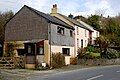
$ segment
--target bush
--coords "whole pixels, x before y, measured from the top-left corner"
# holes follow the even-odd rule
[[[78,57],[77,55],[78,59],[99,59],[100,57],[100,55],[98,54],[100,54],[98,49],[92,46],[89,46],[85,48],[79,48],[78,51]]]
[[[6,46],[5,52],[4,56],[7,57],[13,57],[15,55],[14,52],[14,45],[15,47],[14,43],[7,43]]]
[[[86,49],[84,48],[79,48],[77,52],[78,56],[77,54],[78,59],[84,58],[84,57],[86,53]]]
[[[55,68],[59,68],[65,65],[65,58],[63,54],[61,53],[53,53],[52,56],[52,67]]]
[[[116,51],[118,50],[112,49],[108,49],[107,52],[106,56],[105,54],[106,58],[111,59],[119,58],[120,56],[120,52]]]
[[[89,59],[99,59],[100,57],[100,53],[88,52],[86,52],[86,54],[84,58]]]
[[[87,46],[86,49],[87,52],[91,52],[98,53],[101,51],[99,49],[93,46]]]
[[[71,59],[70,57],[70,64],[75,65],[77,64],[77,58],[76,57],[72,57]]]

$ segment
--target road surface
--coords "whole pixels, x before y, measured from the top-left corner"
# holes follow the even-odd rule
[[[120,80],[120,66],[118,65],[116,66],[111,66],[97,67],[88,68],[75,70],[71,71],[62,72],[54,74],[42,76],[31,76],[26,79],[31,80]]]

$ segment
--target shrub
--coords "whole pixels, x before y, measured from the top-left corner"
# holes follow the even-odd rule
[[[13,57],[15,55],[14,52],[14,44],[12,43],[7,43],[6,46],[5,52],[4,56],[7,57]]]
[[[120,52],[116,51],[118,50],[112,49],[108,49],[107,52],[106,56],[105,54],[106,58],[110,59],[115,58],[119,58],[120,56]]]
[[[85,58],[88,59],[99,59],[100,57],[100,53],[88,52],[86,52]]]
[[[65,65],[65,58],[63,54],[61,53],[53,53],[52,56],[52,67],[55,68],[59,68]]]
[[[99,51],[98,49],[92,46],[87,46],[89,47],[83,48],[78,49],[78,57],[77,55],[78,59],[99,59],[100,58]]]
[[[84,57],[86,53],[86,49],[84,48],[79,48],[77,52],[78,56],[77,54],[78,59],[83,58],[84,58]]]
[[[86,49],[86,51],[89,52],[99,53],[100,51],[98,48],[90,45],[91,46],[87,46]]]
[[[75,65],[77,64],[77,58],[76,57],[72,57],[71,59],[70,57],[70,64]]]

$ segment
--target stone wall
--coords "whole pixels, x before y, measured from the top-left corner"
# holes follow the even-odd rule
[[[77,62],[77,64],[82,65],[92,65],[90,66],[95,65],[114,65],[118,64],[119,66],[120,62],[120,59],[79,59]]]

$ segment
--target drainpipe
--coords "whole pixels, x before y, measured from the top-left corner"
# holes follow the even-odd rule
[[[37,43],[35,43],[35,69],[37,66]]]
[[[50,50],[50,69],[52,69],[52,59],[51,46],[51,22],[49,22],[49,35],[50,33],[49,38]]]

